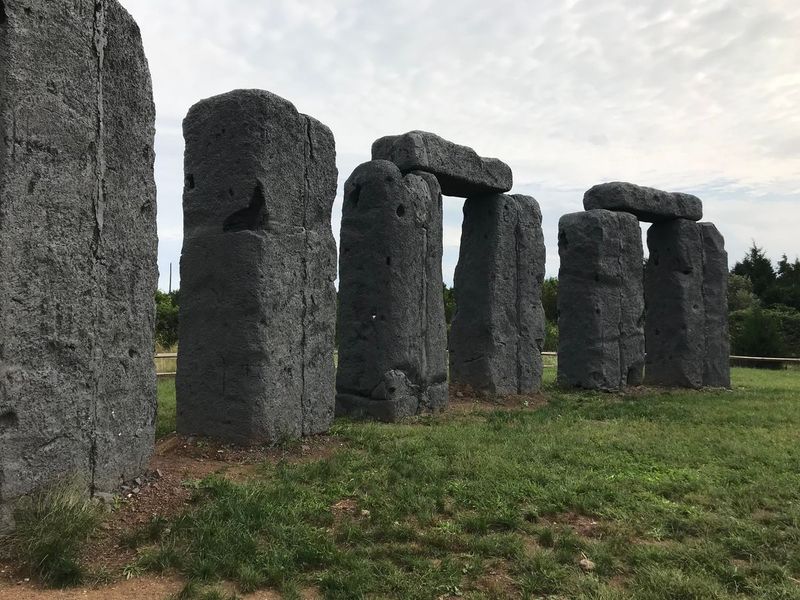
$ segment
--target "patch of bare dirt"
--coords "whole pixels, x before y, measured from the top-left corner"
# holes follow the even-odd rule
[[[158,441],[146,474],[122,487],[116,496],[104,498],[110,513],[85,551],[83,561],[90,573],[101,573],[119,583],[98,589],[95,596],[91,590],[52,591],[41,589],[26,581],[15,565],[0,565],[0,600],[11,598],[26,600],[30,598],[163,598],[175,591],[175,580],[156,578],[138,578],[122,583],[124,567],[136,559],[136,551],[122,543],[156,519],[170,520],[190,508],[194,488],[188,483],[212,475],[218,475],[234,481],[242,481],[258,476],[259,467],[266,463],[290,462],[295,463],[325,459],[344,446],[344,442],[332,436],[318,436],[283,448],[253,447],[242,448],[199,438],[178,436],[173,434]],[[142,593],[135,587],[138,582],[142,583]],[[253,596],[253,598],[272,598],[276,596]]]
[[[509,573],[510,569],[508,564],[504,561],[499,561],[486,568],[485,572],[476,580],[473,586],[475,590],[482,592],[491,598],[503,598],[512,599],[521,598],[522,594],[517,582]]]
[[[578,535],[585,538],[599,538],[603,536],[604,531],[601,523],[593,518],[588,516],[573,512],[567,512],[554,515],[548,515],[539,520],[541,523],[553,526],[564,526],[568,527]]]
[[[497,396],[473,390],[470,386],[451,385],[449,397],[450,401],[447,412],[457,414],[468,414],[476,412],[503,410],[537,410],[548,404],[548,398],[543,394]]]
[[[23,582],[18,584],[0,581],[0,600],[129,600],[134,598],[144,600],[163,600],[180,591],[184,584],[176,578],[137,578],[101,588],[76,588],[68,590],[54,590],[42,588],[27,582]]]

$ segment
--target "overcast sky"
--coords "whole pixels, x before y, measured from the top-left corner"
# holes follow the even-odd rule
[[[159,192],[160,286],[166,288],[170,261],[177,272],[182,237],[182,120],[190,106],[200,99],[237,88],[263,88],[291,100],[299,110],[328,124],[336,137],[340,183],[334,214],[334,233],[338,240],[342,185],[356,165],[368,160],[371,143],[380,136],[416,129],[428,130],[505,161],[514,169],[515,192],[535,195],[543,209],[549,276],[558,274],[557,223],[561,214],[582,210],[583,191],[602,181],[621,180],[699,195],[705,202],[705,219],[715,222],[726,238],[732,262],[740,258],[754,238],[773,259],[800,254],[800,4],[793,0],[417,0],[121,0],[140,25],[152,72],[157,110],[156,175]],[[446,198],[444,277],[449,284],[458,256],[462,201]]]

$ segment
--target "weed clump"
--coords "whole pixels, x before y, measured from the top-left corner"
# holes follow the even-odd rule
[[[79,560],[81,549],[100,523],[101,515],[99,508],[87,496],[85,483],[76,477],[62,480],[48,488],[21,500],[14,513],[16,529],[9,537],[9,548],[13,556],[31,576],[52,587],[65,587],[77,585],[81,582],[85,574]]]

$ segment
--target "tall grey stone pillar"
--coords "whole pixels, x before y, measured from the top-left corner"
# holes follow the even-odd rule
[[[646,382],[651,385],[699,388],[703,386],[730,387],[728,318],[727,313],[727,257],[722,236],[711,223],[698,223],[683,218],[652,225],[648,232],[648,245],[650,253],[645,278],[645,294],[647,306],[647,351]]]
[[[0,155],[0,530],[11,526],[11,504],[15,499],[70,473],[83,476],[90,491],[110,491],[143,471],[153,450],[156,404],[153,327],[156,280],[156,205],[153,165],[154,112],[150,76],[137,25],[116,0],[3,0],[0,4],[0,125],[5,149]]]
[[[300,114],[290,102],[262,90],[238,90],[196,103],[184,121],[185,140],[184,243],[181,261],[181,294],[177,388],[177,426],[180,433],[210,436],[237,443],[271,443],[326,431],[332,422],[334,407],[334,349],[336,252],[330,222],[337,181],[334,140],[329,129],[313,118]]]
[[[455,274],[457,309],[451,328],[449,344],[450,356],[450,375],[453,383],[467,385],[474,389],[500,395],[536,393],[541,387],[543,365],[541,353],[545,334],[545,319],[541,299],[541,289],[545,271],[545,249],[540,208],[535,199],[529,196],[497,194],[468,198],[465,204],[459,261]]]
[[[395,421],[421,412],[442,409],[447,402],[446,332],[442,291],[442,198],[436,176],[415,171],[404,176],[396,165],[384,160],[374,160],[358,167],[347,181],[345,188],[340,247],[339,311],[338,315],[339,357],[337,376],[337,413],[361,417],[368,416],[387,421]]]
[[[612,391],[641,383],[644,358],[643,252],[640,228],[636,216],[627,213],[598,209],[562,216],[559,225],[559,249],[561,264],[559,274],[559,342],[558,381],[563,386]]]

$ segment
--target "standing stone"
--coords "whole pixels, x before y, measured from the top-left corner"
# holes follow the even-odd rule
[[[116,0],[1,0],[0,5],[0,124],[4,148],[0,156],[0,530],[11,525],[11,501],[68,474],[80,474],[92,493],[110,491],[143,471],[153,450],[156,403],[153,330],[156,281],[156,208],[153,172],[154,109],[149,72],[137,25]]]
[[[729,344],[727,318],[727,258],[722,237],[711,223],[700,224],[684,219],[652,225],[648,232],[648,245],[650,253],[645,280],[645,294],[647,306],[647,353],[646,382],[651,385],[698,388],[704,385],[726,387],[730,386],[729,365]]]
[[[559,319],[558,381],[563,386],[612,391],[641,383],[645,348],[644,335],[643,256],[640,228],[636,217],[630,214],[605,210],[592,210],[565,215],[559,222],[559,246],[560,260],[558,305]]]
[[[332,421],[334,409],[334,348],[336,252],[330,222],[337,177],[333,136],[326,126],[298,112],[290,102],[262,90],[238,90],[202,101],[192,108],[184,122],[185,140],[184,243],[181,261],[181,295],[177,389],[177,431],[214,437],[236,443],[269,443],[327,431]]]
[[[597,185],[587,191],[584,197],[584,206],[586,210],[603,209],[627,212],[635,215],[639,220],[647,222],[661,222],[680,218],[698,221],[702,218],[703,208],[701,200],[695,196],[683,193],[671,193],[651,188],[623,182],[613,182]]]
[[[444,195],[467,198],[471,196],[508,192],[512,187],[513,179],[510,167],[498,159],[480,157],[472,148],[452,143],[432,133],[421,131],[413,131],[402,135],[382,137],[374,143],[372,149],[372,160],[388,160],[396,164],[402,172],[423,171],[436,175]]]
[[[457,309],[450,332],[450,374],[453,382],[498,395],[538,393],[541,385],[543,367],[541,354],[545,336],[545,319],[541,299],[541,290],[545,272],[545,249],[540,208],[536,200],[529,196],[503,194],[469,198],[465,204],[459,262],[455,274]]]
[[[337,378],[337,413],[359,417],[368,416],[387,421],[394,421],[426,411],[439,410],[447,404],[446,331],[442,290],[442,201],[439,184],[433,175],[416,172],[405,175],[391,162],[379,160],[360,165],[346,182],[341,233],[338,329],[340,338]]]
[[[704,261],[703,292],[705,315],[705,332],[706,342],[703,383],[705,387],[731,388],[730,369],[730,341],[728,311],[728,288],[729,276],[728,257],[723,236],[712,223],[699,223],[703,239]]]

